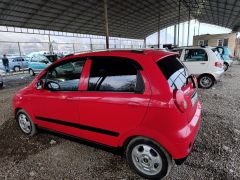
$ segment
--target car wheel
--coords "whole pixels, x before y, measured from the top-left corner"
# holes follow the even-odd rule
[[[207,89],[211,88],[214,84],[214,78],[209,75],[202,75],[201,77],[200,75],[199,82],[199,86],[202,88]]]
[[[169,172],[172,166],[172,160],[170,156],[160,145],[149,139],[144,137],[139,137],[130,141],[130,142],[127,147],[126,154],[127,159],[128,163],[132,169],[133,169],[141,176],[148,179],[160,179],[168,175]]]
[[[21,130],[24,134],[32,136],[36,134],[37,133],[37,129],[35,125],[29,115],[23,110],[19,110],[16,115],[17,121]]]
[[[227,63],[224,63],[223,66],[224,71],[227,71],[229,66]]]
[[[31,69],[29,69],[29,73],[31,76],[35,76],[35,72]]]
[[[13,70],[16,72],[19,72],[20,71],[20,67],[19,66],[15,66]]]

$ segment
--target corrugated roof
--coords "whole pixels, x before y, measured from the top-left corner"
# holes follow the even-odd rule
[[[18,27],[66,32],[99,35],[105,35],[104,18],[104,5],[103,0],[41,0],[37,1],[29,0],[0,0],[0,25]],[[160,21],[161,29],[178,23],[178,0],[108,0],[108,7],[109,29],[110,36],[142,39],[158,30],[158,15],[160,12]],[[191,9],[191,18],[195,18],[202,22],[218,25],[236,30],[240,25],[240,0],[181,0],[181,12],[180,21],[182,22],[188,20],[188,10]]]

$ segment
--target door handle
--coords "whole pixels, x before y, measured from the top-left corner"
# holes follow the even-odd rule
[[[128,105],[131,106],[140,106],[140,103],[136,102],[129,102]]]
[[[199,63],[202,64],[207,64],[205,63]]]

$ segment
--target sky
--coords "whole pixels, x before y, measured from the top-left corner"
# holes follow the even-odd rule
[[[190,32],[189,45],[192,45],[194,33],[196,35],[209,34],[213,34],[230,33],[231,31],[231,29],[226,28],[214,25],[204,23],[200,23],[200,29],[199,26],[199,22],[194,20],[191,20],[190,25]],[[174,26],[171,26],[160,31],[160,44],[173,44],[174,42]],[[180,36],[179,43],[180,41],[180,46],[187,46],[188,25],[188,22],[185,22],[180,24]],[[147,37],[147,43],[148,45],[152,45],[157,44],[157,32]]]

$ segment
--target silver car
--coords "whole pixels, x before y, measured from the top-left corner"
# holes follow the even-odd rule
[[[9,66],[10,70],[12,70],[16,72],[20,71],[20,69],[27,69],[28,67],[29,58],[27,57],[16,57],[12,58],[9,58]]]

